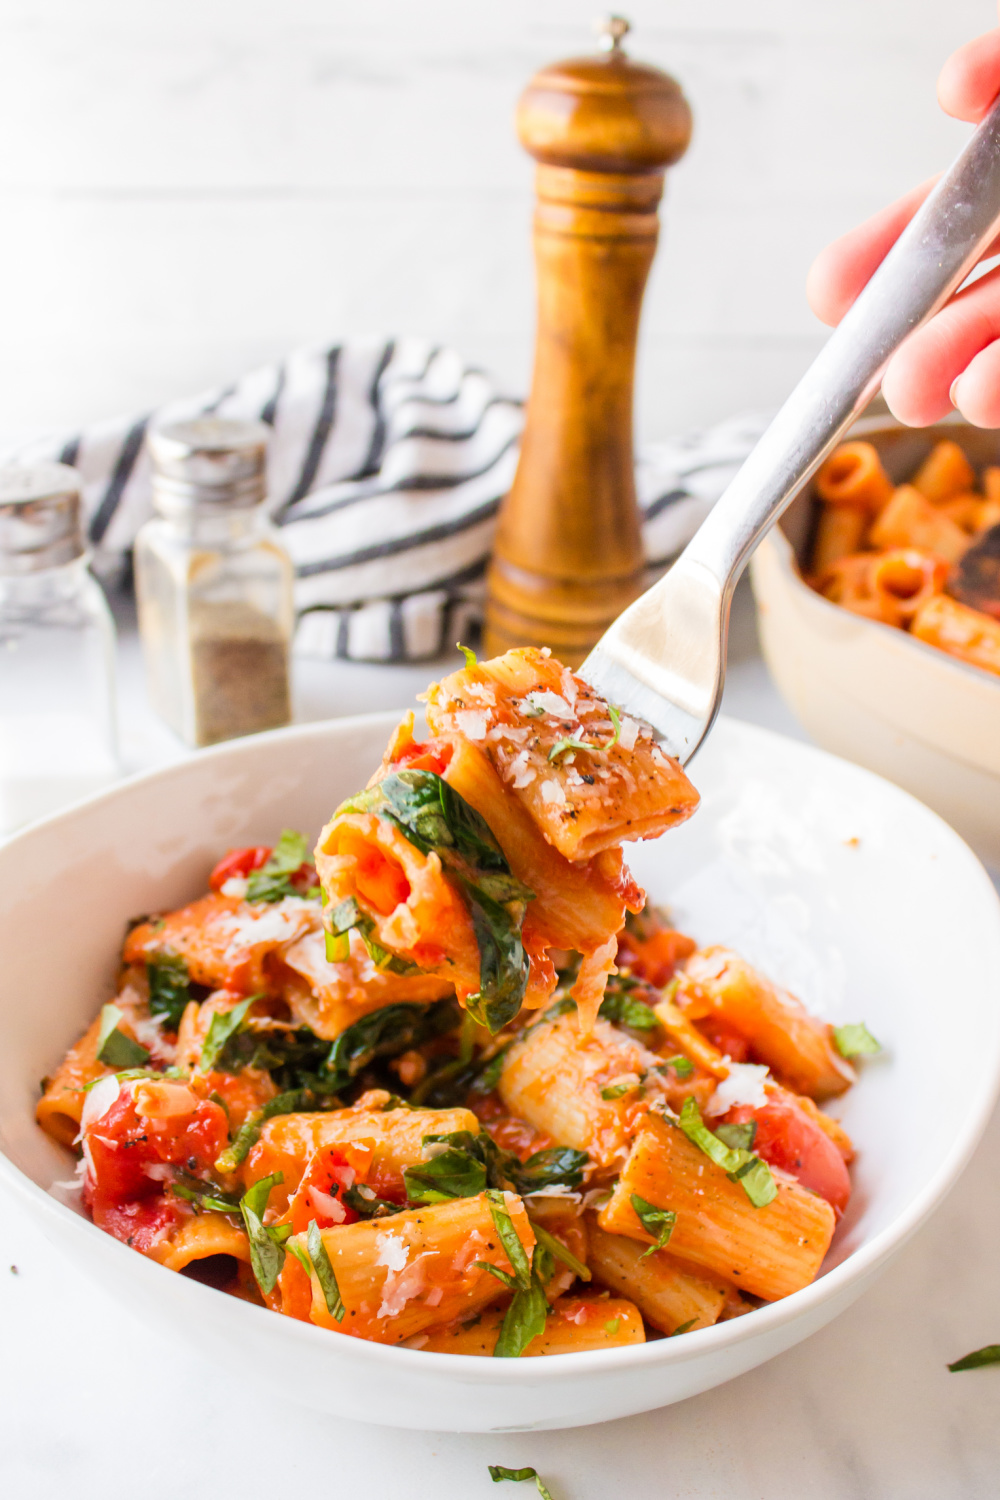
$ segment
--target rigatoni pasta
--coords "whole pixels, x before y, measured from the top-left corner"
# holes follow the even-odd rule
[[[276,844],[229,851],[208,877],[209,890],[178,909],[142,917],[125,937],[117,992],[44,1085],[36,1119],[59,1144],[77,1150],[81,1202],[99,1228],[168,1269],[324,1330],[408,1349],[505,1358],[581,1353],[690,1334],[804,1287],[817,1273],[850,1194],[851,1139],[816,1103],[844,1091],[855,1076],[846,1054],[875,1047],[862,1026],[832,1030],[727,948],[701,948],[645,902],[624,864],[621,842],[663,830],[692,812],[698,795],[650,737],[543,652],[516,652],[453,675],[430,693],[431,740],[415,741],[412,715],[401,723],[368,787],[341,805],[319,837],[313,868],[303,836],[286,830]],[[877,479],[864,452],[836,480],[866,515]]]
[[[990,535],[985,561],[974,569],[971,548],[1000,525],[1000,467],[986,467],[978,491],[976,474],[959,444],[951,440],[938,441],[908,482],[893,487],[872,444],[852,442],[836,448],[817,473],[815,487],[820,502],[812,545],[809,581],[824,597],[850,611],[904,631],[982,670],[1000,675],[1000,535]]]

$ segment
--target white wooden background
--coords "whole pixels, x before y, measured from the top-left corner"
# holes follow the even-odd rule
[[[227,379],[294,346],[361,332],[423,332],[452,343],[518,390],[527,384],[534,313],[529,234],[532,166],[514,141],[510,115],[519,90],[538,64],[589,49],[593,0],[0,0],[0,437],[58,428],[147,405]],[[779,401],[823,336],[804,304],[803,275],[823,242],[949,159],[966,130],[939,115],[933,80],[951,48],[996,23],[991,0],[630,0],[634,54],[665,66],[681,80],[696,112],[695,143],[669,180],[665,237],[648,296],[641,353],[640,430],[650,438]]]

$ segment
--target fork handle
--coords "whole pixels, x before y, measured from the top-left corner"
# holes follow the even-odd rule
[[[756,445],[685,550],[684,559],[707,567],[728,595],[755,547],[876,391],[888,361],[907,336],[933,316],[962,283],[1000,228],[1000,101],[999,97],[948,171],[907,226]]]

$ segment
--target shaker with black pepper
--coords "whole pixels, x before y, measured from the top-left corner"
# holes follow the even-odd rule
[[[293,624],[292,565],[265,513],[268,428],[262,424],[204,417],[163,426],[150,434],[155,517],[140,530],[135,547],[136,584],[148,686],[152,706],[188,744],[202,746],[286,724],[291,718],[289,652]]]

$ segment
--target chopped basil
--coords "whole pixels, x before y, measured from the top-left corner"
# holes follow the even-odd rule
[[[488,1189],[486,1196],[492,1219],[501,1243],[511,1265],[518,1289],[525,1290],[530,1286],[531,1270],[526,1251],[513,1225],[502,1191],[494,1189]]]
[[[301,1246],[291,1241],[287,1246],[287,1251],[293,1255],[301,1264],[307,1275],[311,1277],[312,1271],[312,1267],[311,1262],[305,1249]]]
[[[623,987],[608,990],[602,1002],[598,1013],[604,1019],[639,1031],[650,1032],[658,1028],[660,1023],[652,1007],[630,996]]]
[[[309,1225],[307,1233],[307,1245],[309,1255],[323,1294],[328,1313],[339,1323],[343,1321],[346,1311],[333,1268],[317,1222],[314,1218]]]
[[[757,1132],[757,1120],[750,1120],[740,1123],[722,1124],[716,1127],[715,1134],[725,1145],[735,1149],[752,1150]]]
[[[486,1169],[483,1163],[463,1149],[447,1148],[431,1159],[406,1168],[403,1175],[408,1201],[416,1205],[428,1205],[458,1198],[476,1196],[485,1189],[487,1181]]]
[[[223,1173],[233,1172],[244,1161],[250,1150],[259,1138],[264,1122],[274,1117],[298,1112],[309,1108],[315,1101],[312,1092],[308,1090],[295,1090],[278,1095],[252,1114],[243,1124],[230,1146],[223,1151],[215,1162],[215,1169]]]
[[[566,752],[579,750],[592,752],[602,747],[569,736],[560,739],[550,750],[547,757],[548,761],[552,762],[559,756]]]
[[[621,1322],[620,1316],[612,1320],[607,1321],[604,1325],[605,1330],[609,1335],[613,1336],[617,1334],[619,1330]]]
[[[537,1243],[546,1249],[553,1258],[560,1261],[575,1273],[577,1277],[585,1281],[591,1280],[591,1273],[588,1267],[584,1264],[560,1241],[541,1225],[532,1220],[532,1227]]]
[[[621,716],[620,712],[616,707],[609,703],[608,706],[608,715],[614,727],[614,736],[606,748],[610,748],[619,742],[621,734]]]
[[[269,858],[261,868],[251,872],[247,880],[246,900],[252,902],[276,903],[289,896],[297,896],[302,894],[291,882],[291,878],[308,860],[308,842],[305,836],[292,830],[285,829],[282,833]]]
[[[535,1264],[540,1246],[536,1244],[531,1263],[517,1234],[506,1206],[502,1192],[490,1188],[486,1194],[495,1228],[512,1267],[515,1293],[504,1317],[493,1353],[495,1357],[520,1357],[533,1339],[543,1332],[549,1311],[549,1305],[543,1289],[540,1264]]]
[[[979,1368],[1000,1363],[1000,1344],[994,1344],[985,1346],[948,1365],[949,1371],[955,1372]]]
[[[184,1174],[170,1185],[174,1194],[195,1205],[198,1211],[212,1211],[237,1216],[240,1212],[240,1200],[238,1196],[226,1192],[213,1183]]]
[[[478,665],[478,661],[476,653],[470,648],[465,646],[460,642],[456,642],[456,648],[464,655],[465,661],[465,670],[470,670]]]
[[[602,1088],[600,1092],[603,1100],[610,1101],[621,1097],[639,1087],[635,1080],[626,1080]]]
[[[325,945],[325,956],[328,962],[333,963],[346,962],[350,956],[350,941],[349,930],[335,933],[325,929],[324,933]]]
[[[119,1029],[119,1023],[125,1018],[123,1013],[113,1002],[102,1006],[96,1056],[97,1060],[107,1066],[117,1069],[141,1068],[149,1061],[149,1051]]]
[[[488,823],[441,776],[426,770],[401,769],[342,805],[344,811],[369,811],[395,824],[421,853],[437,852],[448,875],[466,900],[480,952],[480,990],[465,1001],[470,1014],[494,1035],[520,1011],[530,967],[520,938],[525,905],[534,894],[513,876],[506,858]]]
[[[667,1337],[675,1337],[685,1333],[691,1329],[698,1320],[697,1316],[686,1321],[673,1330]]]
[[[209,1027],[200,1053],[200,1070],[209,1071],[214,1067],[227,1042],[239,1030],[250,1007],[259,996],[251,995],[226,1012],[215,1011],[212,1015]]]
[[[835,1046],[842,1056],[847,1059],[860,1055],[868,1055],[877,1053],[882,1050],[879,1042],[874,1038],[863,1023],[855,1023],[832,1028]]]
[[[755,1207],[764,1207],[777,1196],[777,1188],[772,1175],[766,1164],[744,1148],[731,1148],[709,1130],[703,1121],[696,1100],[690,1095],[684,1102],[679,1119],[679,1126],[686,1136],[718,1166],[724,1170],[731,1181],[741,1183],[748,1197]]]
[[[678,1054],[666,1060],[663,1067],[672,1069],[678,1079],[684,1079],[690,1076],[694,1070],[694,1063],[685,1056]]]
[[[675,1211],[658,1208],[634,1192],[630,1197],[631,1204],[644,1230],[653,1237],[654,1243],[645,1250],[640,1258],[642,1259],[656,1251],[664,1248],[668,1243],[676,1223],[677,1215]]]
[[[499,1281],[511,1291],[517,1291],[517,1282],[514,1276],[489,1262],[478,1260],[472,1263],[476,1267],[482,1269]]]
[[[262,1291],[267,1294],[273,1291],[284,1263],[285,1253],[280,1235],[262,1222],[271,1189],[283,1181],[283,1175],[280,1171],[259,1180],[246,1191],[239,1205],[248,1237],[253,1274]]]
[[[165,949],[146,960],[146,970],[149,987],[149,1004],[152,1015],[164,1015],[168,1028],[176,1032],[186,1006],[192,998],[188,966],[183,957],[169,949]]]
[[[488,1465],[488,1470],[494,1482],[505,1480],[519,1482],[534,1479],[539,1493],[543,1500],[552,1500],[552,1496],[534,1468],[528,1467],[517,1469],[508,1468],[498,1465]]]

